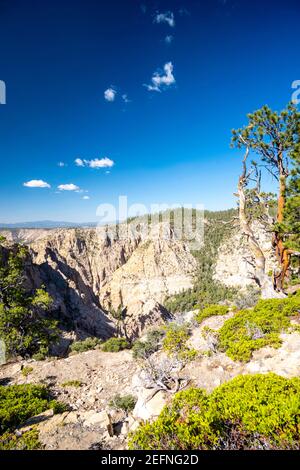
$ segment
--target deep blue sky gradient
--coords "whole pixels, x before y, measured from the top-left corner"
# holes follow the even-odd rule
[[[7,88],[7,105],[0,105],[0,223],[49,219],[84,222],[96,220],[96,208],[99,203],[116,203],[119,195],[127,195],[130,203],[178,203],[203,203],[207,209],[222,209],[231,207],[236,203],[233,195],[240,166],[239,153],[229,148],[231,129],[246,123],[246,114],[266,104],[280,110],[291,98],[291,83],[300,78],[299,1],[287,0],[225,0],[193,1],[97,0],[0,0],[0,79],[5,81]],[[170,60],[173,64],[176,83],[160,93],[148,91],[144,85],[150,83],[152,74]],[[102,169],[79,168],[73,164],[76,157],[91,159],[106,156],[116,162],[109,175]],[[152,23],[155,12],[174,11],[176,27]],[[82,200],[83,193],[57,192],[57,185],[73,183],[88,191],[91,200]],[[51,184],[51,189],[31,189],[23,186],[24,181],[41,179]],[[112,85],[118,90],[117,99],[111,103],[104,101],[103,91]],[[168,33],[174,35],[174,41],[168,45],[163,40]],[[119,95],[128,94],[131,103],[124,103]],[[58,161],[66,162],[67,166],[59,168]]]

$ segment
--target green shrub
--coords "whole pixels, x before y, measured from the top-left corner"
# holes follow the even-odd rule
[[[124,338],[117,338],[113,337],[106,341],[102,346],[102,350],[106,352],[118,352],[125,349],[128,349],[130,346],[126,339]]]
[[[26,377],[32,373],[34,369],[32,367],[28,366],[24,366],[21,372],[24,377]]]
[[[61,384],[62,387],[73,387],[78,388],[82,386],[82,382],[79,380],[69,380],[71,381],[67,381]]]
[[[192,388],[176,394],[171,404],[165,406],[157,420],[153,423],[142,423],[137,431],[129,436],[129,449],[151,450],[242,449],[291,449],[300,448],[300,378],[286,379],[273,374],[240,376],[227,383],[217,387],[211,395],[207,395],[203,390]]]
[[[271,346],[277,348],[281,345],[280,333],[288,330],[291,325],[289,317],[297,313],[300,308],[300,296],[296,295],[283,299],[276,299],[260,300],[253,309],[238,312],[234,317],[226,321],[219,331],[219,346],[231,359],[246,362],[250,360],[254,351],[266,346]]]
[[[84,340],[80,341],[77,341],[71,344],[69,349],[72,352],[80,353],[95,349],[99,347],[101,345],[102,341],[99,339],[95,337],[89,337]]]
[[[65,411],[65,405],[61,404],[55,400],[52,400],[46,387],[39,385],[28,384],[26,385],[22,385],[0,386],[0,433],[11,430],[23,423],[28,419],[48,409],[53,409],[55,413]]]
[[[178,359],[182,360],[186,362],[190,360],[194,359],[197,354],[196,350],[192,350],[188,347],[187,342],[191,334],[188,324],[184,324],[180,325],[176,323],[172,322],[165,328],[166,333],[163,342],[163,350],[170,355],[174,355],[178,357]]]
[[[51,345],[57,341],[58,335],[57,322],[49,317],[47,314],[51,308],[53,301],[47,292],[42,288],[37,289],[33,292],[28,292],[24,286],[24,267],[30,255],[29,254],[28,248],[17,244],[9,249],[2,246],[0,241],[0,336],[3,340],[5,344],[8,357],[19,355],[23,357],[31,356],[42,351],[48,352]]]
[[[161,345],[161,341],[165,334],[165,332],[161,329],[155,329],[148,332],[145,341],[138,340],[134,342],[132,349],[133,353],[133,357],[136,359],[145,359],[155,352],[158,351]]]
[[[199,324],[205,319],[214,316],[221,316],[227,314],[229,310],[229,306],[219,305],[209,305],[195,314],[195,318],[196,320]]]
[[[127,413],[133,410],[135,406],[137,399],[132,395],[126,395],[122,396],[118,394],[117,394],[110,400],[109,405],[112,409],[125,411]]]
[[[7,432],[0,436],[0,451],[9,450],[41,450],[43,447],[39,440],[39,434],[36,429],[32,429],[32,430],[24,432],[20,437],[13,433]]]

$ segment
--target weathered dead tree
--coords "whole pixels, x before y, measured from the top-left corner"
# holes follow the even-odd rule
[[[262,298],[267,298],[284,297],[284,294],[275,290],[272,280],[266,273],[266,260],[265,255],[255,234],[251,226],[251,220],[248,216],[247,211],[247,203],[246,192],[249,181],[254,172],[256,176],[256,187],[254,190],[255,194],[258,199],[260,198],[260,175],[255,166],[248,172],[247,169],[247,161],[250,149],[248,145],[242,162],[243,168],[242,173],[239,178],[237,191],[239,202],[239,220],[242,233],[247,239],[249,247],[254,259],[254,279],[260,288]],[[266,218],[268,217],[267,208],[266,206],[265,209],[264,214]]]

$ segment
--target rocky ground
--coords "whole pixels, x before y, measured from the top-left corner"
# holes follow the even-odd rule
[[[22,430],[38,426],[41,441],[47,449],[126,449],[128,432],[135,429],[141,420],[152,419],[158,415],[164,405],[171,399],[172,395],[163,391],[153,394],[153,390],[146,388],[143,376],[143,364],[133,359],[131,351],[123,351],[116,353],[106,353],[99,350],[93,350],[64,358],[38,362],[34,361],[21,361],[0,366],[0,383],[18,384],[25,383],[43,383],[48,385],[56,397],[69,405],[71,411],[55,416],[49,411],[29,421]],[[203,330],[206,326],[218,330],[232,313],[220,317],[212,317],[206,320],[198,327],[194,328],[189,344],[198,351],[199,355],[195,360],[187,364],[179,373],[179,377],[190,380],[187,386],[202,387],[208,391],[240,374],[274,372],[285,377],[300,376],[300,333],[282,334],[283,343],[279,350],[267,347],[255,352],[251,361],[246,364],[234,362],[222,353],[216,352],[209,356],[204,354],[211,346],[211,339],[203,336]],[[108,404],[115,394],[132,394],[138,399],[134,411],[127,416],[124,412],[112,410]],[[154,354],[153,360],[158,363],[166,358],[163,352]],[[69,381],[80,381],[80,386],[62,386]],[[23,373],[30,367],[28,375]],[[185,318],[191,317],[188,313]]]

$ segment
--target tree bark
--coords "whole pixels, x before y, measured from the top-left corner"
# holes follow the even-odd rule
[[[283,239],[281,235],[276,232],[274,237],[276,254],[278,262],[281,266],[281,270],[279,274],[275,276],[275,289],[278,291],[283,291],[284,287],[284,281],[288,272],[290,264],[291,255],[291,251],[287,249],[284,245]],[[286,179],[287,177],[282,166],[282,159],[283,158],[279,157],[279,168],[280,174],[279,189],[278,202],[277,219],[277,223],[282,223],[284,219],[284,211],[286,200]]]
[[[247,148],[243,163],[243,172],[239,179],[238,186],[239,208],[239,220],[242,233],[247,237],[250,249],[255,260],[255,272],[254,277],[256,282],[261,289],[261,297],[265,299],[268,298],[280,298],[285,296],[280,292],[276,292],[272,281],[265,271],[266,265],[266,261],[265,256],[250,225],[247,217],[246,200],[245,189],[247,182],[247,172],[246,163],[249,153],[249,148]]]

